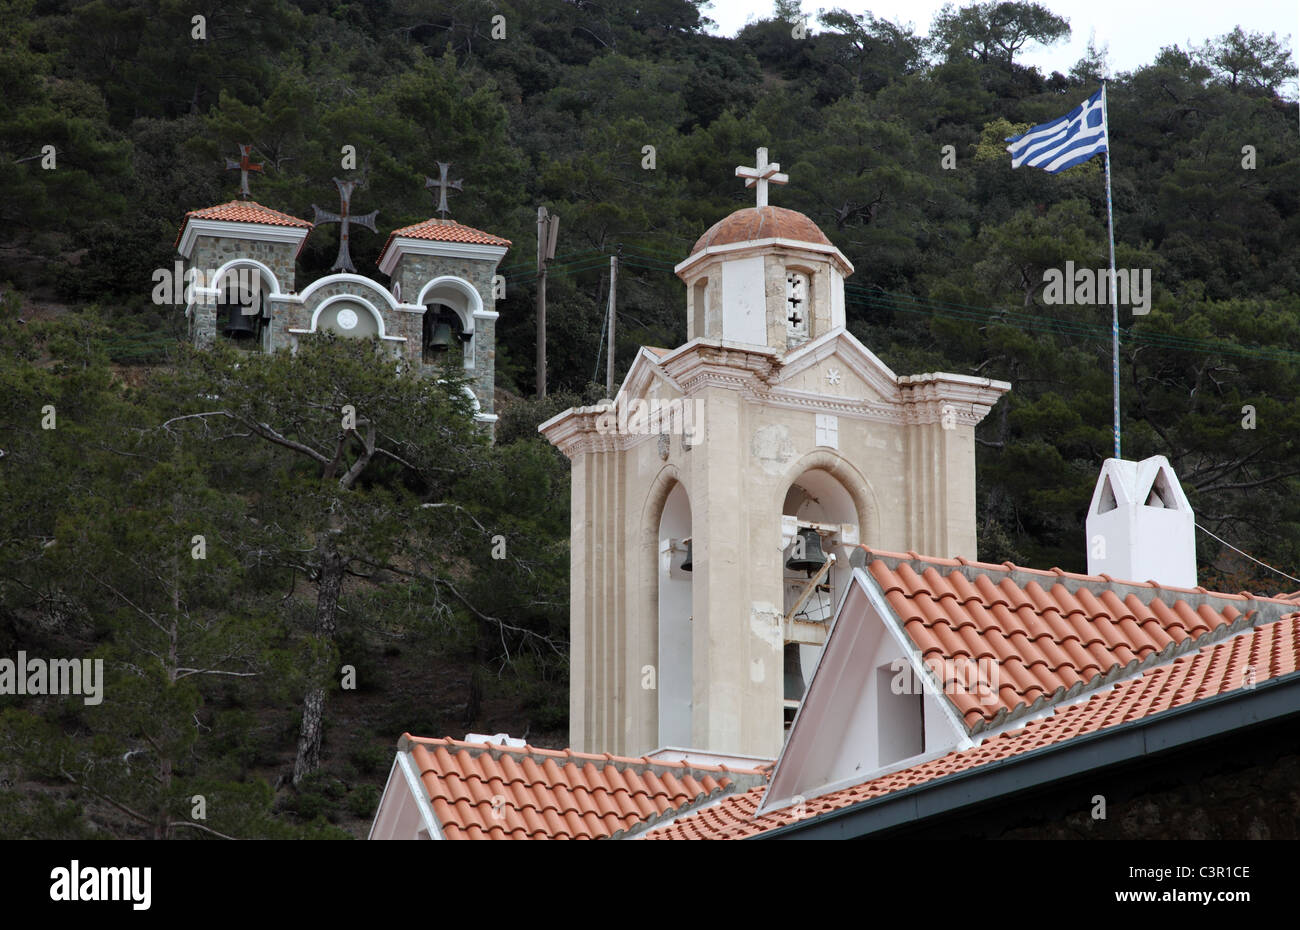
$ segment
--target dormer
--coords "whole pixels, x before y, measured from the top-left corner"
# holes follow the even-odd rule
[[[1110,458],[1104,462],[1086,519],[1089,574],[1136,582],[1154,581],[1162,585],[1191,588],[1196,586],[1195,515],[1167,458],[1157,455],[1138,462]]]
[[[711,227],[695,244],[689,257],[674,268],[688,291],[687,340],[702,338],[766,347],[784,353],[845,324],[844,278],[853,273],[853,266],[808,217],[796,211],[768,205],[738,210]]]

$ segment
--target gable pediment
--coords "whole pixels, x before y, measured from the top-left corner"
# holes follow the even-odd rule
[[[898,403],[900,399],[897,378],[891,369],[845,329],[839,328],[789,353],[772,384],[773,392],[790,392],[805,395],[824,395],[829,398],[873,402]]]

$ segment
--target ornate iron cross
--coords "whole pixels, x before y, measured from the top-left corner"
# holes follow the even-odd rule
[[[241,185],[240,196],[244,199],[252,199],[249,187],[249,171],[259,172],[263,171],[263,164],[251,162],[251,156],[252,144],[238,144],[241,156],[238,160],[226,159],[226,170],[241,170]]]
[[[350,224],[356,224],[364,227],[373,232],[377,232],[375,221],[378,211],[360,216],[351,216],[350,211],[350,197],[357,182],[335,178],[334,182],[339,189],[341,201],[341,211],[337,214],[324,210],[313,204],[316,226],[325,223],[339,223],[341,227],[338,257],[330,270],[356,272],[350,256],[349,245],[349,236]]]
[[[789,180],[787,175],[780,173],[780,163],[767,163],[768,151],[766,147],[759,147],[757,151],[756,168],[740,166],[735,169],[736,176],[746,178],[746,188],[757,187],[757,207],[763,207],[768,205],[768,184],[786,185]]]
[[[462,191],[463,178],[453,181],[448,180],[449,167],[451,163],[438,162],[439,170],[439,178],[436,182],[433,178],[426,176],[426,189],[438,191],[437,212],[445,219],[449,210],[447,196],[449,190]]]

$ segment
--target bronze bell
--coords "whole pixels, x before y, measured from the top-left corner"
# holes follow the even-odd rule
[[[434,327],[433,331],[429,344],[430,348],[439,349],[437,348],[446,349],[453,345],[454,341],[451,326],[446,323],[437,323]]]
[[[258,325],[260,321],[260,313],[245,313],[246,304],[237,300],[221,305],[224,317],[222,321],[222,333],[228,337],[237,338],[246,338],[255,336],[258,331]]]
[[[686,543],[687,547],[687,553],[685,559],[680,567],[682,571],[689,572],[693,572],[693,567],[692,540],[688,539]]]
[[[796,571],[806,571],[809,577],[824,566],[827,559],[822,549],[820,535],[813,528],[802,528],[797,532],[803,543],[803,552],[802,557],[797,557],[797,552],[786,561],[786,568]]]

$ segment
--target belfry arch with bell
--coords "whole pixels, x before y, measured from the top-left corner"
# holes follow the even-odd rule
[[[713,224],[674,270],[685,286],[686,343],[675,348],[641,347],[616,395],[595,405],[568,409],[538,427],[571,460],[570,670],[570,746],[634,756],[689,749],[695,756],[739,761],[775,758],[817,663],[860,546],[976,558],[974,429],[1010,385],[946,372],[899,376],[847,330],[844,280],[854,267],[808,216],[768,203],[769,188],[789,180],[762,149],[754,166],[737,169],[758,200]],[[644,427],[635,410],[675,404],[702,412],[692,431]]]

